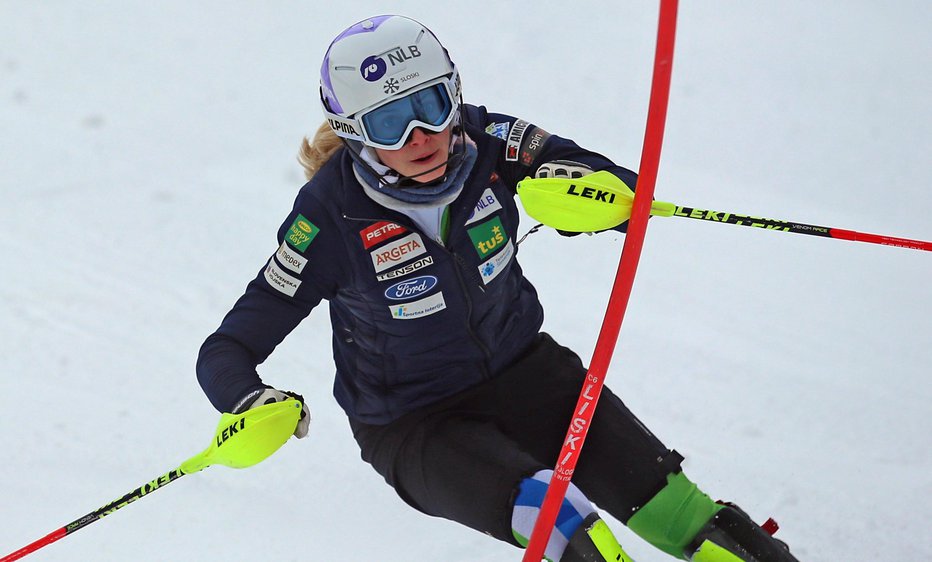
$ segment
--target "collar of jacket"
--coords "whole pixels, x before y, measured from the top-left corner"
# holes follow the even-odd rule
[[[353,171],[353,160],[347,149],[341,149],[339,166],[343,184],[340,190],[341,206],[344,217],[351,220],[391,220],[407,226],[412,226],[412,221],[405,215],[377,204],[365,194]],[[496,161],[494,149],[488,141],[488,135],[480,128],[466,119],[465,126],[468,135],[476,141],[478,156],[472,170],[466,179],[461,193],[450,205],[451,226],[456,224],[456,221],[465,221],[468,214],[472,212],[481,193],[487,186],[485,181],[478,185],[474,178],[489,177]]]

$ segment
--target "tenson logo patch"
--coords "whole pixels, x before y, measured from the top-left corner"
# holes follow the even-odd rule
[[[429,255],[418,259],[418,260],[408,263],[397,269],[377,275],[377,281],[386,281],[397,277],[401,277],[433,264],[433,258]]]

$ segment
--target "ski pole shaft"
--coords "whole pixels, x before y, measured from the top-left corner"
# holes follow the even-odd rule
[[[178,468],[166,473],[117,499],[47,535],[8,555],[0,558],[0,562],[11,562],[19,559],[64,537],[79,530],[121,508],[176,480],[187,473]]]
[[[303,408],[303,401],[289,398],[283,401],[257,406],[239,414],[223,413],[209,447],[185,461],[181,465],[100,508],[74,521],[36,541],[0,559],[0,562],[12,562],[62,538],[159,489],[185,475],[194,473],[216,464],[241,469],[257,464],[278,450],[293,435]]]
[[[865,233],[856,231],[830,227],[813,225],[789,221],[756,217],[746,215],[694,208],[682,206],[676,206],[672,216],[689,218],[713,222],[760,228],[770,230],[870,243],[914,249],[932,251],[932,242]]]

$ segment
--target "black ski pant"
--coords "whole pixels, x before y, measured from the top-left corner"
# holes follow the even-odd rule
[[[522,358],[493,379],[381,426],[349,421],[364,460],[373,466],[408,504],[426,514],[453,520],[517,546],[511,530],[511,515],[519,482],[542,469],[553,468],[569,425],[587,371],[578,356],[543,332]],[[604,388],[572,480],[594,504],[623,522],[666,485],[666,475],[678,470],[681,457],[666,448],[608,388]]]

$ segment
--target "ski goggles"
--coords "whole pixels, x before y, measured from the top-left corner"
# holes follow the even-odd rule
[[[448,127],[456,116],[457,97],[454,91],[454,79],[444,77],[426,83],[416,90],[398,98],[394,98],[358,113],[352,118],[346,118],[327,112],[327,117],[331,127],[339,137],[360,141],[367,146],[389,150],[396,150],[401,148],[415,128],[421,128],[434,133],[440,132]]]

